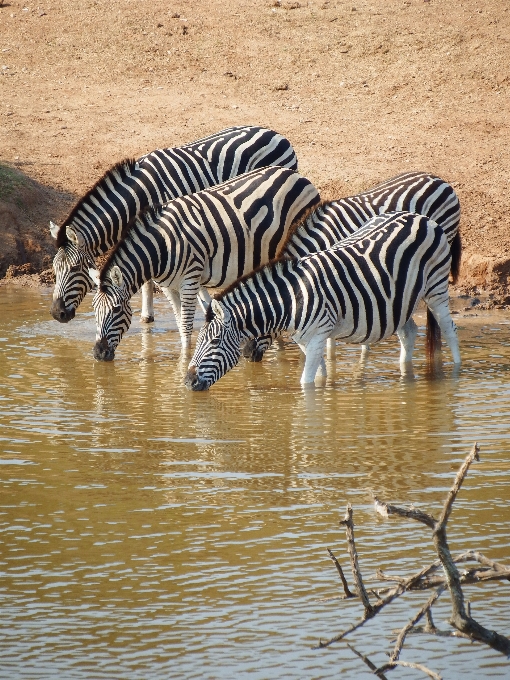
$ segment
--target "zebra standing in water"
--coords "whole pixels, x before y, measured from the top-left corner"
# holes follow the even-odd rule
[[[370,219],[378,214],[403,211],[421,214],[433,220],[442,227],[450,244],[452,259],[451,276],[452,282],[456,282],[460,268],[461,248],[461,241],[459,229],[460,213],[460,204],[455,191],[451,185],[433,174],[415,171],[402,174],[387,180],[362,193],[330,202],[323,203],[303,219],[290,233],[278,256],[301,257],[323,250],[348,237],[362,227]],[[260,361],[265,350],[271,345],[274,338],[269,335],[247,342],[242,348],[243,356],[252,361]]]
[[[76,309],[93,285],[87,270],[95,267],[95,258],[111,249],[120,239],[129,222],[146,207],[160,205],[172,199],[208,188],[255,169],[270,166],[279,166],[297,170],[297,157],[288,139],[273,131],[255,125],[230,128],[178,148],[158,149],[136,160],[125,160],[112,167],[78,202],[60,226],[50,223],[50,233],[55,238],[58,251],[52,263],[56,279],[51,313],[59,322],[67,322],[74,317]],[[153,282],[147,282],[142,291],[142,306],[141,321],[146,322],[153,321]]]
[[[421,298],[427,306],[428,345],[430,356],[435,348],[439,328],[444,334],[456,364],[461,362],[455,326],[450,315],[448,281],[451,264],[450,248],[443,229],[427,218],[413,213],[402,212],[376,216],[356,233],[332,247],[301,259],[281,258],[236,282],[213,300],[206,316],[206,323],[200,332],[185,382],[188,388],[195,391],[206,390],[239,361],[241,340],[287,330],[306,355],[301,384],[312,383],[322,362],[326,339],[337,337],[349,343],[373,343],[384,339],[396,332],[401,343],[401,364],[405,366],[412,358],[416,332],[407,325]]]
[[[98,285],[93,303],[96,316],[97,332],[94,355],[97,360],[112,360],[117,346],[131,322],[130,298],[148,279],[157,281],[174,304],[184,350],[190,348],[197,293],[200,285],[208,287],[224,287],[274,257],[280,248],[292,223],[319,201],[319,194],[311,182],[292,170],[276,167],[268,167],[247,174],[207,190],[179,198],[157,209],[152,209],[136,218],[99,273],[95,269],[88,272]]]

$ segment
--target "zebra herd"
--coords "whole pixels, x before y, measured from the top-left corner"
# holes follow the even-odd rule
[[[418,172],[404,173],[360,194],[322,204],[314,184],[298,173],[296,153],[287,138],[261,126],[233,127],[182,147],[156,150],[136,160],[126,160],[114,166],[80,199],[62,225],[49,224],[58,249],[53,264],[56,280],[51,313],[59,322],[69,322],[88,291],[97,286],[93,302],[97,328],[94,356],[99,360],[112,360],[119,342],[131,323],[130,297],[142,288],[142,322],[153,321],[153,280],[159,284],[174,309],[183,350],[189,351],[197,298],[207,315],[184,381],[189,390],[206,390],[237,363],[241,354],[258,361],[272,342],[284,332],[291,334],[306,356],[301,384],[312,383],[318,373],[325,371],[324,348],[336,338],[366,346],[396,333],[401,343],[401,365],[411,362],[417,328],[412,316],[420,299],[427,305],[427,349],[432,356],[442,331],[456,364],[461,362],[456,331],[449,309],[448,282],[458,276],[461,250],[459,228],[460,204],[452,186],[432,174]],[[100,270],[96,269],[96,257],[109,253]],[[212,301],[207,288],[224,289]]]

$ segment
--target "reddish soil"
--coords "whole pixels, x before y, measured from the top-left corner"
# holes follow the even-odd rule
[[[37,4],[6,0],[0,4],[0,183],[0,277],[10,265],[30,264],[37,271],[47,266],[53,247],[48,237],[47,219],[61,220],[73,199],[84,193],[107,168],[123,157],[138,156],[157,147],[178,145],[234,124],[263,124],[286,134],[297,150],[301,172],[315,182],[327,199],[350,194],[407,169],[430,170],[451,182],[459,193],[463,210],[461,226],[465,246],[464,287],[485,286],[505,295],[510,273],[509,189],[510,11],[508,0],[391,0],[307,1],[203,0],[199,3],[188,0],[37,0]],[[13,179],[12,169],[23,173]]]

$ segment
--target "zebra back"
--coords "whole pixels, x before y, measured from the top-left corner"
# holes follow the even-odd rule
[[[328,248],[356,231],[370,219],[378,214],[403,211],[421,214],[433,220],[443,228],[449,242],[452,242],[458,231],[460,218],[460,205],[455,191],[452,186],[440,178],[428,173],[418,172],[409,172],[390,179],[362,193],[330,202],[323,203],[303,220],[289,236],[280,253],[293,257],[303,257],[311,253]]]
[[[61,225],[57,237],[57,247],[64,245],[68,239],[68,226],[78,232],[83,239],[85,247],[94,255],[106,252],[121,238],[123,230],[133,217],[146,207],[160,205],[180,196],[202,190],[254,169],[274,164],[297,170],[297,159],[293,148],[287,139],[274,131],[256,126],[239,126],[227,129],[178,148],[158,149],[135,160],[124,160],[114,166],[81,198]]]
[[[273,166],[255,170],[203,191],[180,197],[160,207],[147,209],[133,220],[129,228],[103,265],[99,278],[104,281],[111,266],[118,265],[126,277],[132,280],[132,295],[146,280],[153,279],[166,286],[173,285],[176,277],[183,277],[191,264],[202,267],[200,282],[204,287],[224,287],[274,258],[284,240],[291,225],[319,201],[318,192],[311,182],[293,170]]]

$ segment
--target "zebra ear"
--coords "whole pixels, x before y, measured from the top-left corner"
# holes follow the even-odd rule
[[[120,269],[116,264],[109,270],[109,275],[110,279],[115,286],[119,288],[123,287],[123,275]]]
[[[58,234],[60,227],[51,221],[50,222],[50,233],[52,237],[52,238],[57,239]]]
[[[219,317],[223,322],[227,321],[230,317],[230,313],[228,311],[221,302],[213,298],[211,302],[211,308],[215,316]]]
[[[68,226],[66,228],[66,236],[68,239],[70,241],[79,248],[83,248],[85,244],[85,241],[82,235],[74,230],[72,227]]]
[[[88,273],[90,277],[96,286],[100,287],[100,275],[98,270],[97,269],[89,268]]]

